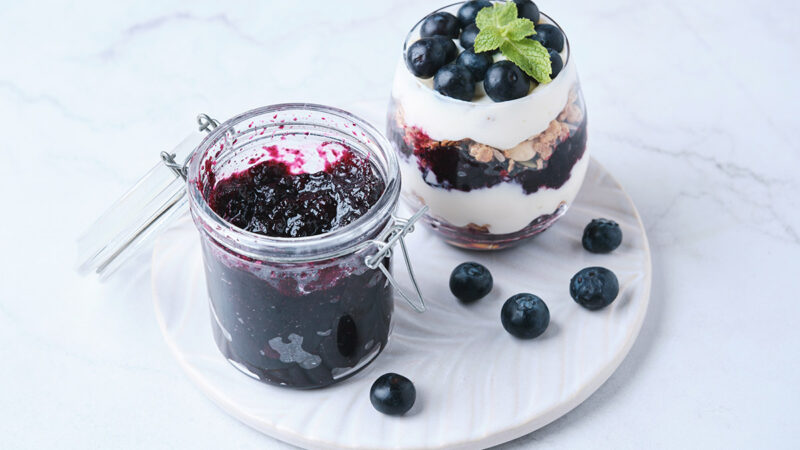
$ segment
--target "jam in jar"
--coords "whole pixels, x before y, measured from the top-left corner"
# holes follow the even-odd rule
[[[221,352],[237,369],[265,383],[298,388],[314,388],[326,386],[349,377],[372,361],[387,346],[393,308],[393,286],[388,277],[391,261],[390,256],[379,261],[383,268],[367,262],[396,228],[393,217],[400,192],[399,168],[395,155],[386,139],[369,124],[343,111],[324,106],[287,103],[249,111],[222,124],[207,137],[190,158],[187,169],[190,210],[201,237],[214,338]]]

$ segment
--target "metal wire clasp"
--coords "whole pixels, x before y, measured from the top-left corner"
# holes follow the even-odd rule
[[[160,156],[164,164],[178,176],[186,180],[187,178],[187,168],[186,163],[182,164],[175,162],[176,154],[162,151]],[[219,122],[204,113],[197,115],[198,131],[205,131],[210,134],[215,129],[219,126]]]
[[[412,267],[404,239],[406,235],[414,230],[414,225],[422,216],[428,210],[428,206],[424,206],[411,217],[407,219],[399,218],[393,215],[392,218],[394,223],[390,232],[385,240],[375,240],[369,241],[379,249],[376,253],[365,258],[365,264],[372,269],[379,269],[387,278],[392,285],[401,296],[416,311],[420,313],[426,311],[426,305]],[[411,299],[397,282],[388,269],[381,263],[383,259],[391,256],[393,246],[399,242],[410,279],[416,294],[416,302]]]

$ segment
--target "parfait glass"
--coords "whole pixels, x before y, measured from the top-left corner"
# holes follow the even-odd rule
[[[566,34],[552,18],[542,13],[538,23],[555,25],[564,35],[564,46],[560,54],[564,67],[549,84],[532,83],[528,95],[514,100],[496,103],[485,93],[482,82],[476,83],[476,92],[471,102],[445,96],[433,89],[433,79],[418,78],[411,73],[405,63],[405,54],[410,45],[420,38],[421,19],[409,32],[402,48],[402,57],[396,69],[387,117],[387,135],[399,158],[403,182],[403,198],[414,207],[429,206],[429,211],[422,221],[450,244],[463,248],[489,250],[510,247],[536,235],[553,225],[567,210],[581,187],[590,159],[587,150],[587,115],[574,60]],[[463,1],[437,10],[456,14]],[[499,52],[492,56],[495,62],[504,58]]]

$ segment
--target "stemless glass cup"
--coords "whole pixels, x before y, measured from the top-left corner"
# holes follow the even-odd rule
[[[395,226],[393,215],[399,198],[400,182],[397,159],[387,140],[366,122],[341,110],[318,105],[286,104],[257,109],[238,116],[222,124],[201,143],[188,162],[187,176],[190,211],[201,238],[214,337],[221,352],[240,371],[263,382],[297,388],[314,388],[326,386],[349,377],[367,365],[385,348],[390,331],[393,306],[393,288],[387,276],[390,265],[389,257],[380,262],[384,267],[380,271],[366,262],[367,257],[376,252],[375,242],[384,239]],[[367,213],[345,227],[320,235],[296,238],[270,237],[245,231],[225,221],[208,206],[208,194],[217,181],[257,164],[263,147],[277,144],[289,146],[300,140],[315,142],[336,141],[365,156],[385,183],[385,189],[378,201]]]
[[[471,249],[490,250],[513,246],[544,231],[566,212],[581,187],[588,165],[586,111],[568,39],[561,54],[565,66],[551,83],[535,86],[526,97],[497,104],[486,96],[481,82],[477,83],[476,96],[470,103],[441,95],[432,88],[433,79],[417,79],[405,66],[405,50],[420,37],[421,20],[410,31],[404,43],[402,59],[397,66],[387,118],[387,134],[400,159],[404,198],[413,206],[428,205],[430,211],[422,220],[451,245]],[[463,2],[438,9],[455,14]],[[539,23],[549,23],[561,28],[548,15],[542,14]],[[498,61],[503,56],[498,52],[494,57]]]

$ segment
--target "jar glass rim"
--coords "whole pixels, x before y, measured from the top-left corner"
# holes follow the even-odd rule
[[[309,103],[284,103],[257,108],[238,115],[221,124],[207,136],[193,154],[187,166],[188,172],[187,181],[191,213],[203,226],[203,230],[218,242],[236,253],[256,259],[292,262],[322,260],[349,253],[392,226],[389,220],[398,203],[401,183],[397,158],[387,138],[368,122],[344,110],[324,105]],[[373,159],[385,184],[384,190],[376,203],[362,216],[345,226],[323,234],[293,238],[267,236],[242,229],[225,220],[212,209],[201,191],[199,179],[203,161],[219,140],[238,125],[263,115],[291,112],[324,113],[344,120],[360,130],[365,141],[355,151],[377,151],[379,158]],[[326,130],[352,139],[353,130],[343,130],[337,126],[300,121],[290,123],[296,131],[305,125],[325,128]],[[280,127],[282,123],[264,125]]]

